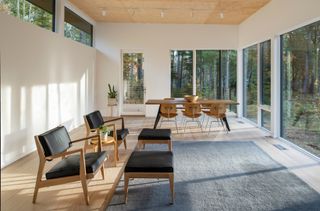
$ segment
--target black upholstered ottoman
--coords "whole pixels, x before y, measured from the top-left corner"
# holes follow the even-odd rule
[[[172,151],[171,131],[170,129],[152,129],[144,128],[140,133],[138,137],[138,146],[137,144],[138,149],[144,148],[145,146],[145,144],[167,144],[170,151]]]
[[[130,178],[167,178],[169,179],[171,194],[172,203],[174,203],[174,178],[173,157],[173,153],[170,151],[134,151],[131,155],[126,165],[124,172],[125,186],[124,184],[125,199],[125,203],[127,203],[128,193],[128,184]]]

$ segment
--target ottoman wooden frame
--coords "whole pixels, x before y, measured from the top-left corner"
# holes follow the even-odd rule
[[[170,151],[134,151],[131,155],[128,161],[124,170],[124,187],[125,203],[127,203],[128,197],[128,192],[129,180],[132,178],[155,178],[153,179],[161,178],[165,178],[169,180],[171,195],[171,202],[173,205],[175,196],[174,191],[174,176],[173,157],[173,153]]]
[[[129,173],[124,173],[124,180],[125,184],[124,185],[125,199],[125,203],[127,203],[128,195],[128,191],[129,179],[134,178],[165,178],[169,179],[171,195],[171,203],[174,204],[174,200],[175,196],[174,191],[174,174],[173,172],[169,173],[164,173],[158,172],[154,173],[146,172],[145,173],[141,172],[131,172]]]
[[[169,129],[150,129],[144,128],[141,132],[138,138],[138,142],[137,147],[138,150],[145,149],[145,145],[148,144],[167,144],[168,146],[168,150],[171,151],[172,151],[172,145],[171,134],[171,130]],[[166,131],[164,132],[169,134],[155,134],[160,131]],[[144,134],[147,132],[149,134]],[[145,138],[145,137],[149,137],[150,138]]]

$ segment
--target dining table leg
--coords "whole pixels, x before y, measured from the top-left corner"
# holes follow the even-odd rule
[[[230,132],[231,131],[226,117],[223,117],[223,120],[226,126],[228,131]]]
[[[157,115],[155,121],[153,130],[154,129],[158,128],[157,127],[157,125],[160,119],[160,104],[159,107]]]

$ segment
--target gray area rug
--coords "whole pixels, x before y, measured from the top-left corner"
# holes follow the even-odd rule
[[[167,180],[147,179],[134,179],[129,182],[129,188],[128,203],[124,205],[123,180],[120,181],[112,200],[107,210],[222,210],[315,210],[320,210],[320,195],[314,190],[284,167],[276,162],[264,152],[253,142],[231,142],[175,141],[173,145],[174,153],[175,187],[176,200],[174,205],[170,205],[170,195],[169,184]],[[147,150],[167,150],[166,146],[154,145],[147,145]]]

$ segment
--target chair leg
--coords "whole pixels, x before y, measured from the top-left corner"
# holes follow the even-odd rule
[[[87,182],[85,177],[81,178],[81,181],[84,194],[86,204],[89,205],[89,200],[88,191]]]
[[[127,145],[126,138],[124,138],[123,140],[125,151],[127,149]]]
[[[105,179],[104,168],[103,163],[100,170],[101,170],[102,179],[104,180]]]
[[[175,122],[177,133],[179,133],[178,129],[177,118],[175,116]]]
[[[39,185],[37,181],[36,183],[34,191],[32,204],[33,203],[36,203],[37,196],[39,188]]]
[[[186,119],[184,129],[184,134],[186,129],[187,123],[188,121]]]
[[[174,191],[174,174],[172,173],[173,174],[169,174],[169,179],[171,194],[171,199],[173,205],[174,203],[175,194]]]
[[[124,176],[124,181],[125,179],[124,183],[125,181],[124,188],[125,201],[125,205],[127,203],[128,195],[128,190],[129,178],[125,173]]]
[[[40,161],[38,169],[37,178],[35,188],[34,190],[33,201],[31,202],[36,203],[37,196],[39,189],[40,184],[43,172],[45,166],[45,162],[44,159],[40,158]]]
[[[214,121],[211,121],[209,127],[208,136],[210,134],[211,130],[212,122]]]
[[[172,141],[170,140],[168,140],[168,150],[171,151],[172,151]]]

